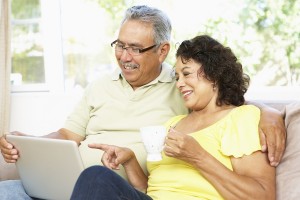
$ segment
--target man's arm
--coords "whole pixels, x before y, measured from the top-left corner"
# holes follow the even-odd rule
[[[15,163],[19,157],[17,149],[15,149],[13,145],[8,142],[5,137],[6,136],[2,136],[0,139],[0,149],[4,159],[7,163]],[[43,137],[57,139],[73,140],[74,141],[79,145],[80,141],[84,140],[84,137],[81,136],[69,130],[62,128],[57,131],[44,136],[40,136]],[[31,136],[20,132],[13,132],[10,134],[26,136]]]
[[[74,141],[79,145],[81,141],[83,141],[85,138],[67,129],[63,128],[60,129],[56,132],[51,133],[47,135],[41,137],[43,137],[57,139],[73,140]]]
[[[249,105],[249,104],[254,105],[260,108],[261,112],[261,116],[259,124],[260,142],[262,147],[262,151],[264,152],[268,152],[268,157],[271,165],[273,166],[277,166],[281,160],[282,157],[285,149],[286,137],[286,132],[283,115],[277,110],[271,107],[261,103],[257,102],[247,102],[245,103]]]

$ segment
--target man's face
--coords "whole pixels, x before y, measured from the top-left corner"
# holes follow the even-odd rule
[[[150,82],[159,76],[161,69],[161,65],[164,60],[166,56],[162,56],[162,49],[160,44],[155,44],[154,42],[152,25],[135,20],[130,20],[124,22],[120,29],[118,37],[118,43],[125,47],[130,47],[142,49],[156,45],[155,47],[138,55],[131,55],[127,50],[119,51],[115,51],[115,55],[123,75],[129,84],[135,89],[146,84]]]

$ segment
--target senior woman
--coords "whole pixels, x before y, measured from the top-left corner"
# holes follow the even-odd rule
[[[217,199],[275,199],[275,168],[269,165],[266,154],[261,152],[261,148],[259,140],[258,125],[260,117],[260,111],[257,107],[250,105],[244,105],[245,101],[244,96],[249,84],[249,77],[243,73],[242,66],[237,60],[230,48],[224,46],[210,36],[202,35],[181,43],[176,54],[175,74],[177,81],[177,87],[182,94],[186,106],[191,112],[187,115],[175,116],[164,125],[169,129],[161,161],[152,162],[148,161],[147,166],[150,175],[144,174],[132,150],[126,148],[102,144],[91,144],[90,147],[105,150],[102,160],[105,167],[95,166],[88,168],[82,173],[77,182],[72,195],[72,199],[153,199],[161,200],[170,199],[174,200]],[[110,169],[117,169],[120,164],[124,166],[128,177],[129,183],[116,174]]]

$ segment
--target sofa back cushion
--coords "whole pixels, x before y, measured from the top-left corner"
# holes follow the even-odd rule
[[[300,102],[293,102],[295,103],[288,104],[285,108],[285,122],[287,133],[286,149],[282,160],[276,170],[277,200],[293,200],[299,199],[300,195]]]

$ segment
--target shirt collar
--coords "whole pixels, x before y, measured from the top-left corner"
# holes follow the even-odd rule
[[[167,64],[168,63],[163,63],[162,66],[162,70],[159,76],[155,79],[146,85],[153,84],[159,82],[167,82],[165,83],[172,82],[174,79],[174,71],[171,65]],[[120,79],[120,78],[124,78],[119,67],[117,67],[113,72],[111,78],[112,80],[116,81]]]

